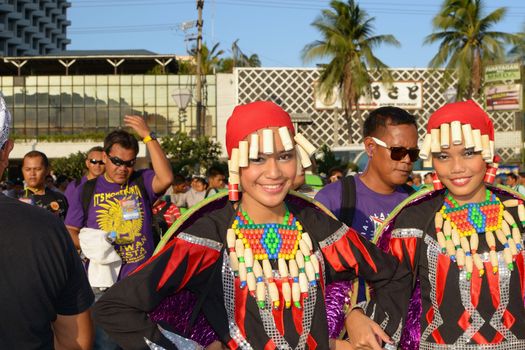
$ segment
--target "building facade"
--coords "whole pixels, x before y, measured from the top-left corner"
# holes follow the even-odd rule
[[[46,55],[66,50],[66,46],[71,42],[67,39],[66,31],[71,22],[67,20],[67,9],[71,6],[70,2],[63,0],[2,0],[0,3],[0,56],[13,56]]]
[[[91,144],[84,141],[94,134],[102,135],[121,126],[124,114],[144,115],[152,129],[161,137],[183,131],[191,135],[196,132],[196,103],[190,96],[186,109],[175,96],[183,92],[195,93],[195,76],[177,74],[177,59],[174,55],[136,54],[108,52],[97,55],[42,57],[9,57],[0,62],[0,87],[13,113],[13,133],[18,141],[13,155],[16,159],[32,149],[45,150],[51,158],[87,150]],[[316,146],[326,145],[333,150],[344,152],[359,152],[362,148],[361,125],[371,109],[380,105],[374,104],[362,109],[360,119],[355,109],[349,119],[335,101],[320,101],[314,88],[321,72],[314,68],[236,68],[232,74],[218,74],[205,77],[203,100],[205,108],[205,134],[225,145],[224,135],[227,120],[236,105],[258,100],[272,100],[289,112],[298,131],[308,136]],[[443,85],[443,70],[416,69],[392,69],[393,84],[385,91],[375,90],[374,98],[388,95],[391,101],[385,101],[406,108],[417,117],[419,133],[424,134],[424,128],[431,113],[448,101],[447,90]],[[500,111],[490,113],[495,123],[497,152],[505,162],[521,162],[523,118],[522,112]],[[54,137],[72,142],[66,145],[58,143],[41,142]],[[381,78],[372,76],[375,82]],[[24,62],[22,69],[17,67]]]

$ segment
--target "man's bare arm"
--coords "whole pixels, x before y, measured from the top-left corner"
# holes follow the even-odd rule
[[[89,309],[79,314],[73,315],[57,315],[57,319],[53,324],[55,343],[55,350],[90,350],[92,347],[94,335],[94,330],[90,311]]]

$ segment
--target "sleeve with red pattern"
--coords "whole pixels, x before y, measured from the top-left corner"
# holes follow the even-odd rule
[[[212,240],[182,233],[175,238],[160,252],[130,275],[109,289],[94,306],[93,310],[95,322],[103,328],[121,346],[126,349],[147,349],[145,338],[169,350],[175,346],[161,334],[156,325],[146,315],[152,310],[166,297],[184,288],[197,289],[201,286],[205,286],[215,265],[220,262],[222,244]]]

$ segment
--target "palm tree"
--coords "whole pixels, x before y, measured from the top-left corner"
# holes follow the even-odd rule
[[[201,60],[200,64],[201,68],[201,74],[205,75],[210,74],[214,74],[216,70],[219,66],[221,58],[219,57],[225,52],[219,49],[219,43],[216,43],[210,50],[206,44],[207,43],[203,43],[201,51]],[[189,52],[196,60],[197,56],[197,50],[194,46]]]
[[[518,40],[508,53],[508,57],[509,61],[518,63],[525,64],[525,23],[523,26],[523,30],[520,32],[516,34]]]
[[[516,42],[517,37],[512,34],[489,30],[496,24],[502,20],[506,12],[506,8],[499,8],[483,17],[484,4],[482,0],[445,0],[439,13],[434,17],[433,22],[434,32],[425,38],[424,44],[430,44],[440,41],[440,48],[429,64],[432,68],[445,67],[455,71],[458,79],[458,98],[469,98],[479,95],[482,82],[482,76],[485,65],[504,61],[504,44]]]
[[[324,39],[315,41],[303,47],[302,58],[306,62],[319,58],[330,58],[330,62],[322,66],[319,82],[320,92],[330,97],[334,88],[339,88],[349,132],[351,128],[350,119],[352,106],[356,107],[358,119],[361,123],[360,113],[357,103],[359,98],[370,88],[370,82],[369,69],[376,69],[381,71],[384,75],[388,75],[385,64],[373,54],[373,49],[383,44],[400,45],[393,35],[373,35],[373,22],[375,18],[370,16],[353,0],[342,1],[338,0],[331,0],[330,9],[326,9],[316,18],[312,24],[321,34]]]
[[[260,67],[261,63],[259,58],[257,54],[253,54],[249,56],[243,53],[238,44],[239,39],[236,39],[232,44],[232,56],[234,64],[234,67]]]

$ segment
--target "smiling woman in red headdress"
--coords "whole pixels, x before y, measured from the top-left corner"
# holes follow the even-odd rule
[[[377,234],[376,239],[379,246],[395,255],[402,264],[411,270],[415,288],[407,318],[402,312],[388,315],[388,323],[406,320],[404,336],[400,346],[404,349],[525,349],[525,254],[523,248],[523,236],[525,221],[525,208],[520,194],[507,188],[492,186],[497,167],[494,151],[494,127],[487,114],[473,101],[450,103],[436,111],[429,119],[427,132],[420,156],[425,159],[431,157],[434,168],[434,187],[419,192],[409,198],[391,213]],[[351,312],[346,322],[352,342],[378,346],[365,329],[371,324],[360,311]],[[377,313],[371,316],[378,323],[384,322],[385,316]],[[402,311],[408,299],[398,301]]]
[[[118,342],[127,349],[142,349],[154,344],[167,348],[198,349],[197,341],[205,347],[218,338],[212,346],[220,344],[231,349],[308,349],[349,348],[349,343],[330,341],[326,317],[324,290],[326,284],[339,279],[353,279],[358,273],[372,283],[381,299],[376,309],[389,313],[397,298],[403,298],[408,291],[391,289],[409,277],[407,270],[399,269],[395,258],[382,252],[353,230],[335,220],[312,200],[290,191],[299,166],[308,167],[315,148],[300,134],[296,134],[289,115],[280,107],[271,102],[260,101],[236,107],[228,121],[226,139],[229,158],[229,197],[219,194],[198,205],[173,226],[161,243],[162,249],[136,272],[107,291],[94,308],[95,319]],[[181,302],[180,294],[190,290],[197,298],[193,316],[188,315],[185,326],[179,327],[177,319]],[[202,311],[217,337],[203,337],[207,332],[197,324],[191,327],[198,311]],[[388,336],[378,328],[378,332],[386,341]],[[396,329],[387,329],[392,335]]]

